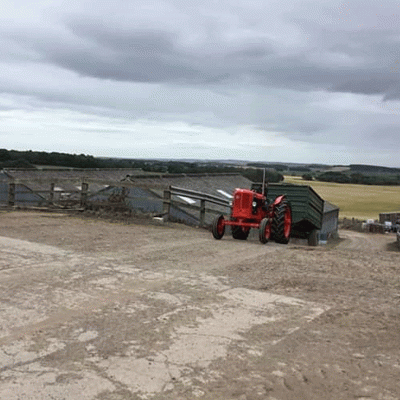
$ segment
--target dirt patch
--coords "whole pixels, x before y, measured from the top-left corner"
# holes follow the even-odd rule
[[[74,399],[79,398],[104,400],[141,399],[234,399],[238,400],[279,399],[400,399],[400,310],[400,253],[388,250],[396,236],[365,234],[346,230],[340,233],[341,240],[327,247],[310,248],[298,244],[280,245],[273,243],[261,245],[256,238],[243,242],[228,237],[216,242],[207,231],[174,224],[161,225],[112,223],[95,219],[71,217],[66,215],[14,212],[0,214],[0,399]]]
[[[395,241],[397,242],[392,242],[387,244],[387,248],[386,246],[387,251],[400,252],[400,241]]]

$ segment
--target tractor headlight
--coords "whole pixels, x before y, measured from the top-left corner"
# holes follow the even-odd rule
[[[255,201],[253,201],[252,206],[254,208],[258,207],[257,206],[257,202]]]

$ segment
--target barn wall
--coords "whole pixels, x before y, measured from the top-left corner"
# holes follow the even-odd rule
[[[337,209],[338,210],[333,210],[329,212],[324,213],[323,218],[322,227],[320,233],[320,240],[326,240],[331,237],[333,237],[337,234],[338,230],[339,210]]]
[[[379,223],[383,224],[387,221],[393,222],[392,223],[392,224],[399,219],[400,219],[400,212],[392,212],[388,213],[380,213],[379,216]]]

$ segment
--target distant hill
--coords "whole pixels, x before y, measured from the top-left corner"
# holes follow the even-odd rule
[[[400,172],[400,168],[391,168],[387,167],[377,166],[358,164],[350,164],[350,169],[352,173],[358,173],[379,174],[399,174]]]
[[[328,172],[343,173],[347,175],[357,174],[370,175],[400,175],[400,168],[393,168],[378,166],[358,164],[344,165],[328,165],[312,163],[294,163],[261,161],[257,162],[229,159],[224,160],[204,159],[145,159],[102,157],[95,157],[91,155],[36,151],[23,151],[0,149],[0,168],[36,168],[37,166],[46,167],[83,168],[140,168],[146,171],[177,173],[189,173],[236,172],[243,173],[242,169],[253,168],[265,168],[283,174],[323,173]]]

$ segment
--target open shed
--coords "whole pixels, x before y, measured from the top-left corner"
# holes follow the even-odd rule
[[[339,213],[340,209],[335,205],[325,200],[324,203],[322,226],[319,234],[319,238],[321,242],[326,242],[330,238],[334,238],[338,236],[338,229]]]

